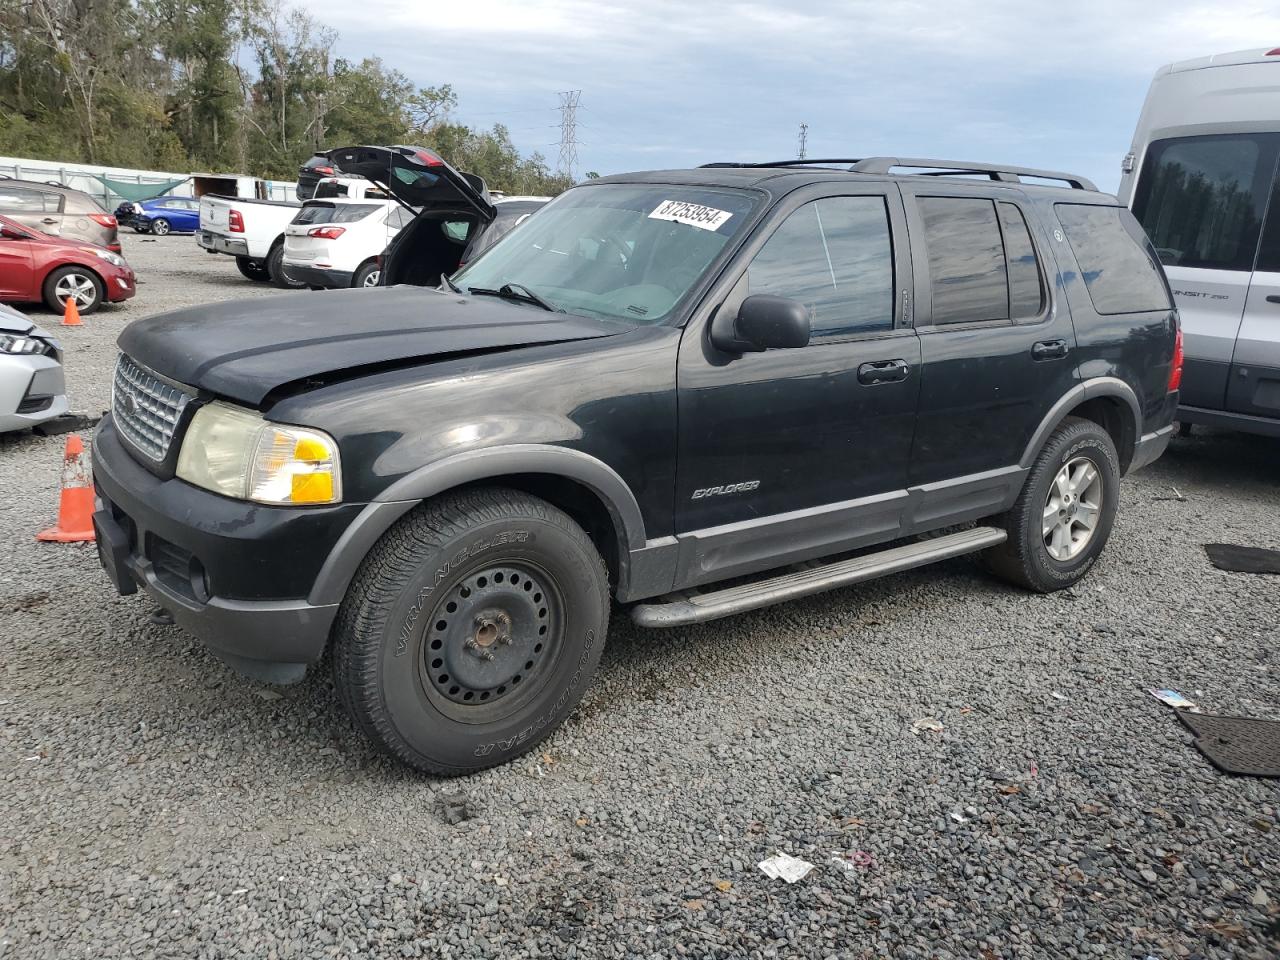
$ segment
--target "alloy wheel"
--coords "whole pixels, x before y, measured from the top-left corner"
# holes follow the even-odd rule
[[[76,273],[69,273],[58,279],[53,291],[59,303],[65,304],[68,299],[74,299],[77,308],[83,308],[96,302],[98,294],[96,284],[91,277]]]
[[[1046,550],[1053,559],[1063,562],[1071,560],[1078,556],[1091,542],[1100,519],[1104,493],[1102,477],[1097,465],[1088,457],[1078,456],[1065,463],[1055,476],[1049,490],[1044,510],[1042,531]]]

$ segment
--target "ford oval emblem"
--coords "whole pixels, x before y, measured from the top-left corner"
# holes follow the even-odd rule
[[[124,393],[122,397],[121,404],[124,413],[128,416],[132,416],[136,414],[137,410],[137,404],[131,393]]]

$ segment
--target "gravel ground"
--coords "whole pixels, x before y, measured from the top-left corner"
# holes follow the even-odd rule
[[[1280,547],[1280,443],[1226,434],[1197,435],[1124,484],[1120,521],[1102,562],[1078,589],[1045,598],[1018,593],[959,561],[699,628],[647,634],[615,616],[599,677],[575,717],[535,755],[460,782],[426,780],[375,755],[338,708],[326,673],[279,692],[241,680],[177,630],[150,625],[146,600],[113,596],[90,549],[34,544],[32,534],[53,519],[62,438],[1,440],[0,447],[0,770],[0,957],[19,957],[835,957],[847,958],[1276,957],[1280,950],[1280,781],[1224,777],[1201,759],[1175,717],[1143,691],[1156,685],[1180,688],[1213,712],[1280,719],[1279,578],[1218,573],[1199,546],[1212,540]],[[276,293],[242,279],[229,258],[205,256],[188,236],[149,242],[127,235],[125,252],[145,280],[135,302],[104,310],[64,336],[73,409],[98,412],[106,405],[114,339],[127,321],[181,304]],[[778,850],[812,861],[817,869],[793,887],[762,875],[755,863]],[[913,721],[937,717],[944,730],[913,735]],[[856,850],[871,854],[865,866],[832,861]]]

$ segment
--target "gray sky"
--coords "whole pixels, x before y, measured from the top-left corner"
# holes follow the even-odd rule
[[[1113,190],[1149,80],[1163,62],[1280,43],[1280,7],[1255,3],[1148,2],[952,0],[946,3],[797,0],[790,2],[554,0],[473,0],[457,5],[409,3],[404,0],[311,0],[306,9],[340,31],[339,52],[346,57],[380,56],[420,85],[453,84],[461,103],[455,119],[477,126],[505,123],[523,151],[541,150],[553,167],[558,159],[558,91],[580,88],[578,174],[689,166],[716,160],[769,160],[795,156],[799,122],[809,123],[808,156],[915,155],[1052,167],[1091,176],[1103,189]]]

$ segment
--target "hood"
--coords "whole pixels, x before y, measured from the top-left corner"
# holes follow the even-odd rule
[[[261,300],[220,303],[182,310],[134,322],[123,331],[118,341],[121,350],[162,377],[256,407],[273,391],[296,382],[384,366],[535,345],[597,338],[620,334],[632,328],[626,324],[553,313],[488,298],[466,298],[423,287],[399,286],[288,294]]]
[[[33,323],[15,309],[5,304],[0,304],[0,333],[7,333],[26,334],[37,329]]]

